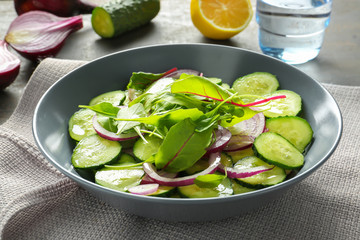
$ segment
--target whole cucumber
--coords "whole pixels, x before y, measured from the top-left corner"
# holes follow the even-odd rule
[[[93,29],[97,34],[103,38],[111,38],[116,37],[124,33],[139,27],[148,23],[157,15],[160,10],[160,0],[112,0],[107,3],[101,6],[94,8],[92,15],[91,21]]]

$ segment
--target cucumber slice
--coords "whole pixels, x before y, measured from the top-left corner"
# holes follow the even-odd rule
[[[95,32],[100,36],[104,38],[112,38],[139,27],[151,21],[158,13],[160,9],[160,0],[114,0],[107,3],[101,6],[97,7],[93,10],[91,20],[92,26]]]
[[[233,164],[234,164],[241,159],[249,156],[254,156],[254,152],[252,148],[250,147],[242,150],[230,152],[227,152],[227,155],[231,157]]]
[[[129,154],[125,153],[121,153],[120,157],[118,159],[117,163],[133,163],[133,164],[137,163],[134,158],[134,157]]]
[[[250,177],[244,178],[239,178],[235,180],[243,186],[251,188],[262,188],[274,185],[279,183],[285,180],[286,176],[284,169],[274,166],[270,165],[263,161],[259,158],[254,156],[250,156],[242,159],[237,162],[234,166],[235,169],[241,169],[245,168],[263,166],[267,168],[273,167],[273,169],[258,174]]]
[[[116,170],[109,168],[105,167],[96,172],[95,177],[95,182],[98,184],[108,188],[116,190],[125,192],[126,191],[130,188],[139,185],[144,174],[144,172],[141,166],[137,166],[139,167],[131,167],[123,169],[116,169]]]
[[[176,192],[176,187],[168,186],[159,186],[158,190],[157,191],[153,193],[148,195],[148,196],[165,197],[169,197],[173,196]]]
[[[113,91],[104,93],[98,96],[93,98],[89,103],[90,107],[91,106],[98,104],[102,102],[108,102],[116,106],[118,106],[122,103],[125,98],[125,94],[123,91],[119,90],[117,91]]]
[[[293,116],[287,116],[285,117],[272,118],[266,120],[266,127],[270,132],[274,132],[279,134],[285,138],[290,142],[302,153],[305,149],[307,145],[311,142],[313,135],[313,131],[309,123],[304,119],[299,117]]]
[[[213,77],[209,77],[211,78],[207,78],[208,80],[218,85],[222,85],[222,79]]]
[[[304,157],[300,151],[296,147],[283,137],[277,133],[269,132],[265,132],[258,136],[255,140],[253,146],[254,151],[256,156],[271,164],[278,166],[285,169],[295,169],[301,167],[304,163]]]
[[[220,161],[223,166],[228,167],[233,167],[232,157],[226,153],[222,152],[221,155],[221,159]]]
[[[96,133],[93,127],[92,119],[95,113],[95,112],[89,109],[80,109],[73,114],[69,120],[68,125],[69,134],[71,138],[77,141],[79,141],[85,137],[92,135]]]
[[[146,142],[141,138],[136,141],[133,148],[133,152],[135,156],[136,157],[142,161],[145,161],[153,155],[156,154],[163,140],[158,137],[148,135],[144,137],[147,142]]]
[[[188,198],[203,198],[220,197],[224,197],[229,196],[233,194],[233,190],[232,188],[230,179],[226,178],[222,181],[223,182],[214,188],[201,188],[195,184],[190,185],[186,186],[178,187],[179,194],[183,197]]]
[[[271,74],[267,72],[255,72],[242,77],[237,79],[233,84],[233,89],[241,95],[251,94],[252,95],[264,95],[269,94],[277,90],[279,86],[279,83],[275,75]]]
[[[209,163],[208,160],[202,159],[201,159],[197,161],[194,165],[190,167],[185,170],[186,174],[191,175],[192,175],[204,170],[205,169],[209,167]]]
[[[302,109],[302,101],[300,95],[292,91],[288,90],[279,90],[277,91],[276,91],[270,95],[266,96],[267,97],[271,97],[275,96],[284,95],[287,97],[285,98],[278,99],[268,102],[270,103],[263,105],[265,106],[258,107],[260,111],[262,111],[266,117],[270,118],[282,116],[296,116]]]
[[[105,164],[110,164],[115,161],[116,161],[121,151],[121,146],[119,142],[107,140],[102,138],[96,134],[89,136],[84,138],[78,143],[73,152],[71,160],[74,167],[77,168],[96,168],[101,166]]]
[[[233,192],[234,190],[234,195],[240,194],[248,192],[254,191],[257,189],[253,188],[246,187],[240,184],[235,180],[231,180],[232,184]]]

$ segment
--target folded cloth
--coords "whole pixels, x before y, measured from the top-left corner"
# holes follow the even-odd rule
[[[357,125],[360,121],[360,87],[331,85],[324,84],[337,101],[342,111],[344,123],[343,136],[337,149],[329,160],[316,172],[278,199],[260,208],[242,215],[222,220],[200,223],[171,223],[136,216],[111,207],[92,196],[58,171],[44,158],[37,148],[33,140],[31,126],[34,109],[39,99],[46,90],[63,75],[85,63],[80,61],[52,59],[43,60],[33,74],[15,111],[8,121],[0,127],[0,239],[154,239],[218,239],[222,238],[233,239],[360,239],[360,233],[360,150],[360,129]]]

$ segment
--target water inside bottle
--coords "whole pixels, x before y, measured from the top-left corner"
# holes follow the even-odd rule
[[[291,64],[298,64],[303,63],[315,58],[319,53],[323,42],[325,30],[329,23],[331,10],[332,1],[328,0],[257,0],[257,6],[256,19],[259,25],[259,44],[262,51],[266,54],[277,58]]]

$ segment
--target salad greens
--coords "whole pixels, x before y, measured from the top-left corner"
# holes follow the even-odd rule
[[[119,186],[113,183],[106,183],[105,169],[120,170],[134,168],[138,174],[139,166],[144,165],[144,172],[141,179],[136,178],[130,185],[149,184],[144,195],[164,196],[164,191],[158,194],[159,188],[167,186],[166,191],[181,197],[181,189],[187,189],[186,197],[191,197],[188,189],[180,186],[198,185],[196,189],[212,189],[211,195],[199,192],[193,196],[212,197],[228,177],[234,180],[226,182],[226,188],[231,188],[231,182],[244,177],[263,179],[271,178],[273,174],[281,175],[278,179],[285,180],[286,174],[286,160],[281,161],[281,169],[274,172],[277,161],[272,159],[268,161],[260,156],[255,156],[258,151],[254,150],[252,155],[257,161],[246,161],[241,165],[242,158],[236,160],[236,155],[240,156],[242,151],[253,148],[253,142],[259,135],[267,131],[265,124],[265,118],[259,107],[266,109],[266,105],[271,102],[276,106],[276,100],[292,108],[302,108],[287,99],[285,94],[260,95],[246,94],[240,94],[219,79],[205,77],[201,74],[194,75],[194,70],[187,72],[183,70],[178,75],[174,74],[179,70],[175,68],[163,73],[156,73],[134,72],[124,92],[125,97],[119,105],[114,105],[108,101],[100,101],[95,105],[78,105],[82,109],[89,109],[94,112],[94,128],[97,134],[108,141],[118,141],[123,147],[116,158],[120,159],[122,155],[131,156],[133,160],[124,165],[113,158],[104,163],[104,159],[99,160],[103,164],[83,167],[76,165],[78,169],[93,169],[97,172],[101,172],[101,181],[97,181],[97,176],[95,172],[95,180],[99,184],[119,190]],[[234,143],[234,139],[243,139],[243,136],[232,135],[229,129],[242,128],[253,130],[253,135],[246,136],[247,141]],[[227,144],[232,140],[231,154],[226,154]],[[191,168],[199,170],[194,174],[187,175],[186,171]],[[285,108],[277,117],[287,116]],[[121,189],[126,189],[122,180],[118,179]],[[151,146],[153,138],[157,138],[155,148]],[[111,94],[107,93],[106,98],[111,100]],[[258,187],[261,183],[246,187]],[[233,189],[225,192],[233,195]],[[137,146],[141,146],[141,150],[133,149]],[[225,196],[220,192],[214,196]],[[142,188],[136,188],[137,195]],[[73,155],[72,163],[77,162]],[[204,165],[204,160],[208,159],[208,163]],[[74,152],[79,152],[76,145]],[[280,147],[274,151],[282,151]],[[77,125],[71,121],[71,126]],[[143,141],[142,143],[136,144],[137,141]],[[84,140],[90,136],[83,136]],[[295,95],[296,93],[286,90]],[[275,84],[279,85],[276,79]],[[236,170],[233,165],[237,165]]]

